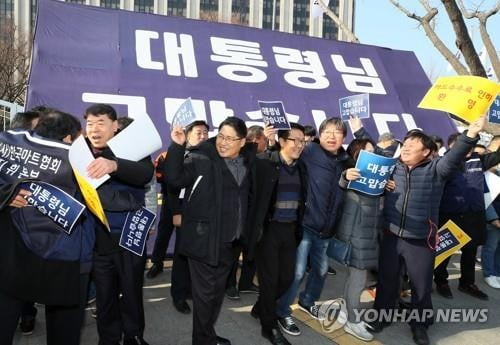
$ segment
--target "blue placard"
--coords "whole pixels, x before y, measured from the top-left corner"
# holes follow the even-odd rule
[[[492,123],[500,124],[500,95],[497,95],[496,99],[494,101],[490,107],[489,109],[488,116],[488,120],[491,124]]]
[[[272,125],[276,129],[290,129],[290,125],[287,118],[283,103],[280,101],[258,101],[259,107],[260,107],[265,125]]]
[[[385,186],[395,167],[397,158],[391,158],[382,156],[363,150],[360,153],[355,167],[360,170],[361,177],[359,179],[349,182],[348,188],[370,195],[381,195],[384,191]]]
[[[156,217],[154,213],[148,210],[144,206],[142,208],[136,211],[132,211],[128,213],[121,235],[119,245],[123,248],[130,251],[138,256],[142,256],[144,251],[146,241],[148,233]]]
[[[67,234],[71,234],[73,227],[85,208],[85,206],[73,197],[62,190],[48,183],[38,181],[34,182],[26,182],[19,185],[20,188],[31,192],[30,196],[25,198],[29,204],[35,207],[43,214],[48,217],[61,227]]]
[[[438,233],[439,239],[438,245],[436,246],[436,250],[435,255],[437,256],[441,253],[460,244],[460,242],[449,229],[443,229]]]
[[[185,102],[183,102],[174,115],[173,119],[172,120],[172,126],[180,126],[184,128],[186,127],[194,121],[196,120],[196,117],[191,100],[190,96]]]
[[[347,121],[351,117],[366,118],[370,118],[370,109],[369,94],[360,94],[356,95],[345,97],[339,99],[339,105],[341,117],[343,121]]]

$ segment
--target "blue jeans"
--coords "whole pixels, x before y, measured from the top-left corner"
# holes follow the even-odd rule
[[[482,248],[481,255],[481,260],[483,271],[484,277],[493,276],[500,276],[500,228],[495,227],[494,225],[488,224],[487,227],[487,238],[485,243]]]
[[[293,303],[297,295],[301,283],[304,277],[309,256],[310,262],[311,270],[306,283],[305,290],[299,295],[299,301],[302,305],[311,306],[315,304],[315,301],[319,299],[324,284],[328,269],[328,259],[326,253],[329,242],[329,239],[322,239],[316,234],[310,231],[304,229],[303,237],[297,249],[296,258],[296,262],[294,280],[288,289],[278,302],[276,313],[279,318],[289,317],[292,311],[290,307]]]

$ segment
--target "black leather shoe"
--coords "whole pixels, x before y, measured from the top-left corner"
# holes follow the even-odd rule
[[[250,313],[253,318],[258,319],[260,318],[259,312],[258,311],[257,304],[255,304],[252,308]]]
[[[190,307],[185,300],[181,300],[177,301],[174,301],[174,306],[177,311],[184,314],[188,314],[191,312],[191,308]]]
[[[453,297],[449,284],[445,283],[446,284],[436,284],[436,290],[439,295],[448,299],[452,299]]]
[[[231,345],[231,343],[228,339],[218,336],[216,337],[217,345]]]
[[[136,336],[133,338],[129,338],[124,340],[123,345],[149,345],[142,337]]]
[[[273,345],[291,345],[289,341],[286,339],[278,328],[273,328],[269,330],[266,330],[262,329],[261,333],[263,337],[270,341]]]
[[[151,266],[146,275],[146,276],[148,279],[152,279],[159,275],[159,274],[163,272],[163,262],[161,265],[156,263]]]
[[[473,297],[483,300],[488,300],[488,295],[487,295],[478,288],[477,285],[473,284],[463,285],[459,284],[458,289],[460,291]]]
[[[422,326],[416,326],[411,328],[412,333],[415,344],[420,345],[427,345],[430,343],[429,340],[429,336],[428,338],[426,327]]]
[[[240,300],[240,297],[239,292],[237,288],[233,286],[227,288],[225,293],[227,298],[228,298],[232,300]]]

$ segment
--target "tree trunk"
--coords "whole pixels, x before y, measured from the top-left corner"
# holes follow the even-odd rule
[[[485,47],[487,54],[490,59],[493,70],[496,76],[497,80],[500,80],[500,61],[495,48],[487,31],[486,26],[486,19],[480,18],[480,26],[479,24],[481,38]]]
[[[456,43],[463,56],[465,61],[469,68],[472,75],[479,76],[486,78],[487,77],[486,72],[473,45],[472,41],[470,37],[461,12],[455,0],[441,0],[448,14],[456,35]]]

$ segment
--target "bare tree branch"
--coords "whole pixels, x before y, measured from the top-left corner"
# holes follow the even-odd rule
[[[21,34],[16,32],[16,28],[12,21],[6,18],[0,18],[1,23],[0,28],[0,98],[9,102],[14,102],[20,104],[24,104],[25,93],[27,86],[27,81],[29,73],[30,49],[29,41]]]
[[[446,46],[443,41],[439,38],[434,29],[432,23],[433,20],[438,13],[438,9],[430,6],[429,1],[421,0],[420,1],[427,11],[423,17],[418,15],[415,13],[410,11],[403,6],[396,0],[389,0],[393,5],[411,19],[418,21],[423,28],[426,34],[435,47],[450,64],[459,75],[465,75],[470,74],[468,70],[450,50]]]
[[[328,8],[322,0],[317,0],[318,4],[322,9],[335,23],[340,30],[347,36],[349,42],[359,43],[359,39],[356,36],[340,19],[335,13]]]
[[[470,12],[466,9],[462,0],[458,0],[458,5],[465,18],[470,19],[477,18],[479,22],[480,35],[491,63],[493,70],[498,80],[500,80],[500,60],[496,51],[496,49],[488,33],[486,26],[487,19],[500,11],[500,1],[497,1],[497,5],[487,12],[481,11],[477,8],[474,12]]]

